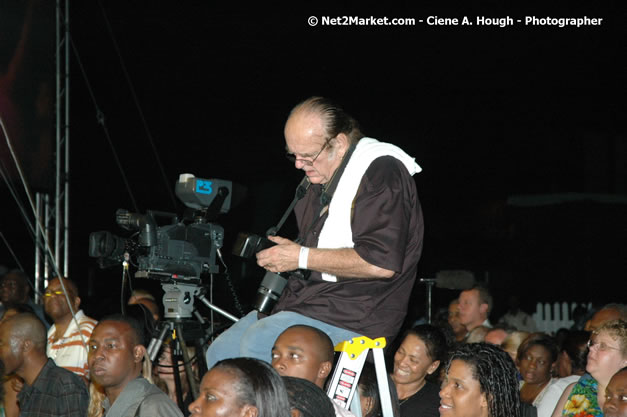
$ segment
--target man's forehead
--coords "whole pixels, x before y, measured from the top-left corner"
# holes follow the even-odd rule
[[[324,141],[326,132],[322,120],[319,115],[310,113],[304,114],[302,112],[292,115],[287,122],[284,131],[288,146],[293,146],[311,144],[316,144],[316,142]]]
[[[310,351],[319,348],[320,344],[317,335],[311,330],[303,328],[293,328],[285,331],[280,335],[275,344],[276,345],[278,344],[300,349],[304,351]]]
[[[478,290],[474,289],[464,290],[460,295],[460,299],[463,298],[466,300],[473,300],[478,299],[479,295],[479,294]]]
[[[132,329],[127,323],[107,320],[108,321],[102,321],[95,327],[91,337],[93,339],[99,338],[115,339],[119,340],[124,339],[131,338],[131,333]]]
[[[625,371],[619,372],[613,376],[610,383],[608,387],[608,389],[610,385],[616,392],[623,392],[627,391],[627,370],[623,370]]]
[[[48,285],[48,288],[53,288],[57,289],[58,288],[62,288],[59,279],[55,278],[51,280]],[[67,282],[64,282],[66,288],[68,287]]]

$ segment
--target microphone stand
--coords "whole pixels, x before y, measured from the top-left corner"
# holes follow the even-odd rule
[[[432,324],[432,289],[438,279],[432,278],[420,278],[420,282],[426,284],[426,313],[429,324]]]

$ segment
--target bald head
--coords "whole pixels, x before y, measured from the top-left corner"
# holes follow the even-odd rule
[[[304,325],[294,325],[285,330],[283,334],[289,331],[294,332],[299,332],[308,334],[312,337],[308,340],[314,341],[314,348],[319,354],[321,361],[328,361],[333,362],[334,358],[334,347],[331,339],[326,333],[315,327]]]
[[[38,317],[31,313],[21,313],[13,316],[3,323],[3,326],[6,326],[8,335],[11,340],[30,341],[35,349],[41,352],[45,352],[46,346],[46,328]]]
[[[627,306],[623,304],[609,304],[604,306],[601,310],[597,311],[586,323],[584,330],[589,331],[593,331],[605,323],[614,320],[621,319],[627,321]]]
[[[320,123],[324,132],[327,137],[335,137],[342,133],[348,137],[350,143],[355,143],[363,137],[358,122],[345,112],[341,106],[330,99],[322,97],[315,96],[307,99],[295,106],[292,110],[289,119],[296,115],[303,116],[316,117],[316,123]]]
[[[276,340],[272,349],[272,365],[280,375],[301,378],[308,380],[322,388],[332,368],[333,356],[333,345],[331,339],[323,332],[310,326],[298,325],[286,329]]]

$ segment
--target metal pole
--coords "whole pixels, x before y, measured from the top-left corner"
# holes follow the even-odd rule
[[[40,300],[41,278],[41,268],[40,264],[41,260],[40,257],[42,242],[40,229],[36,226],[35,231],[35,267],[34,271],[35,287],[34,296],[36,304],[39,304]],[[41,221],[42,216],[42,212],[41,203],[42,197],[41,193],[37,192],[35,198],[36,203],[35,224]],[[44,251],[44,257],[46,254]]]
[[[56,7],[56,135],[55,199],[54,218],[55,222],[54,229],[54,260],[59,274],[67,277],[69,273],[69,106],[70,102],[69,91],[70,36],[69,27],[69,0],[56,0]]]
[[[61,33],[62,29],[62,21],[61,4],[62,0],[57,0],[56,5],[56,52],[55,56],[56,60],[56,149],[55,158],[56,156],[55,172],[55,258],[56,268],[60,268],[60,234],[61,186],[61,145],[63,140],[62,135],[62,106],[62,97],[63,93],[61,76],[62,72],[61,50],[63,41]]]
[[[64,177],[63,176],[64,185],[64,273],[65,278],[69,276],[69,186],[70,146],[70,39],[70,27],[69,0],[65,0],[65,123],[64,127],[65,135],[65,154]]]
[[[52,257],[53,255],[48,253],[45,243],[50,241],[50,214],[52,210],[48,195],[46,193],[44,196],[44,231],[41,233],[45,233],[46,238],[44,241],[44,246],[43,250],[45,254],[44,261],[44,288],[47,288],[50,275]]]

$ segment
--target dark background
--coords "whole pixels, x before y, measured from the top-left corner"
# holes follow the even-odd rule
[[[490,283],[496,296],[496,316],[504,311],[506,295],[515,293],[523,297],[523,307],[531,313],[537,301],[624,301],[627,264],[627,143],[625,128],[627,13],[621,2],[516,7],[487,2],[471,6],[437,2],[353,7],[344,2],[280,8],[263,4],[240,9],[201,1],[172,2],[72,2],[71,135],[70,277],[78,281],[92,315],[118,304],[121,268],[99,270],[87,254],[88,233],[101,229],[123,234],[114,219],[116,208],[135,210],[97,115],[100,110],[140,212],[150,209],[181,212],[184,206],[170,196],[179,173],[190,172],[199,177],[229,179],[249,188],[246,201],[216,221],[226,229],[225,252],[229,252],[236,234],[241,231],[263,232],[281,217],[301,176],[283,157],[283,125],[290,108],[311,94],[333,97],[360,122],[366,135],[399,145],[415,158],[425,171],[415,176],[427,227],[418,277],[432,277],[440,270],[465,269]],[[443,17],[508,16],[601,17],[603,25],[574,28],[527,26],[517,23],[514,27],[432,26],[417,21],[432,15]],[[414,17],[415,26],[308,26],[308,16]],[[7,196],[1,227],[28,269],[32,263],[32,244],[14,213],[15,205]],[[259,284],[260,272],[229,257],[232,280],[244,304],[249,303]],[[224,279],[216,278],[216,303],[234,312],[231,294]],[[436,289],[434,303],[444,306],[458,292]],[[412,309],[423,310],[424,286],[417,284]],[[163,180],[148,137],[152,138],[168,183]],[[134,281],[134,285],[158,289],[157,283]],[[294,238],[294,227],[290,222],[282,234]],[[3,263],[13,264],[2,247]]]

